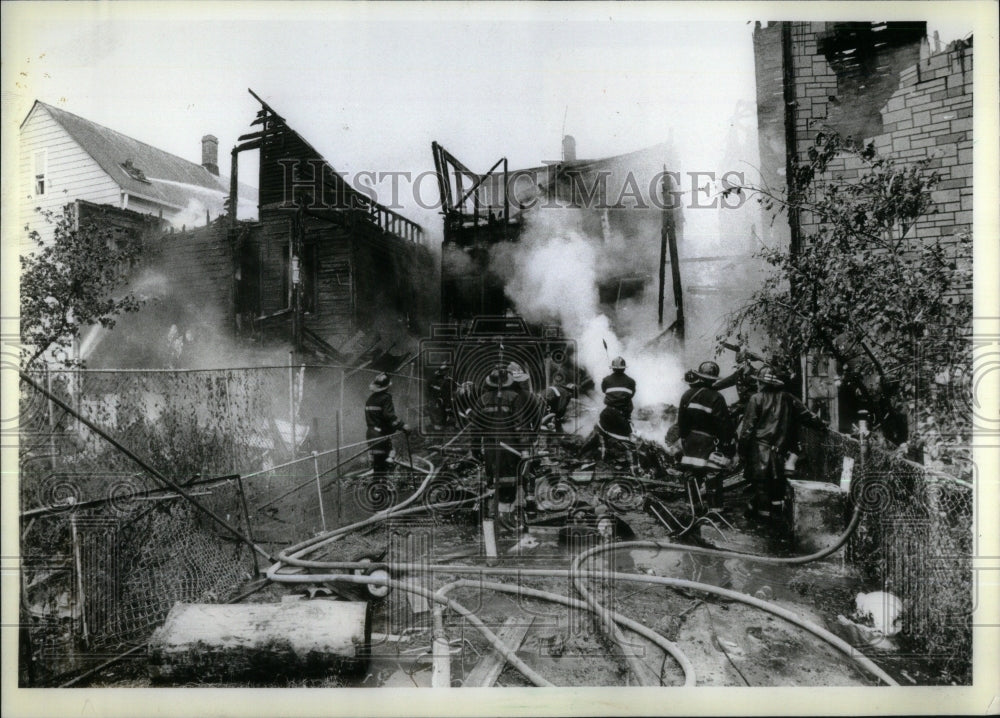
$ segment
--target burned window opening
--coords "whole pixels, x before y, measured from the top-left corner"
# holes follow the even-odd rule
[[[832,24],[832,28],[818,37],[817,49],[826,59],[837,78],[836,102],[831,102],[826,122],[844,136],[859,142],[865,138],[883,133],[882,108],[899,86],[899,72],[905,68],[919,63],[921,42],[925,41],[926,25],[921,22],[889,22],[879,23],[846,22]]]

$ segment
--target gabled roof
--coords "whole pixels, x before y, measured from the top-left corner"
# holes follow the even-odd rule
[[[45,109],[54,119],[101,167],[122,189],[132,195],[183,210],[192,198],[203,200],[207,195],[221,199],[228,191],[228,181],[214,175],[202,166],[181,158],[86,119],[37,100],[28,116],[39,106]],[[245,196],[244,188],[240,187],[240,196]]]

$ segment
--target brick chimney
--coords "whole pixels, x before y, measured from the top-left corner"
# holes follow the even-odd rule
[[[205,135],[202,139],[202,166],[214,175],[219,176],[218,157],[218,139],[213,135]]]
[[[564,162],[572,162],[576,160],[576,145],[575,138],[570,135],[565,135],[562,140],[562,153]]]

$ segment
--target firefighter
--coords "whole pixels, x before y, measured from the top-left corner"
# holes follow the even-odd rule
[[[682,396],[678,409],[678,432],[683,451],[680,465],[698,476],[704,476],[708,493],[708,505],[713,508],[722,508],[722,480],[719,472],[727,465],[734,452],[734,432],[730,413],[725,399],[712,387],[719,377],[719,367],[714,361],[704,361],[692,375],[693,383]]]
[[[601,388],[604,393],[604,405],[621,413],[630,423],[633,410],[633,400],[636,389],[636,382],[625,373],[626,363],[624,357],[618,356],[611,361],[611,373],[602,380]]]
[[[576,395],[577,390],[576,385],[565,381],[565,377],[561,372],[557,372],[553,377],[552,383],[543,394],[543,399],[547,421],[557,433],[563,433],[563,424],[571,401]]]
[[[577,457],[589,457],[596,449],[601,459],[614,464],[620,468],[625,468],[630,458],[633,447],[632,425],[622,412],[616,409],[605,406],[598,417],[598,422],[577,451]]]
[[[441,364],[432,376],[427,385],[427,394],[430,417],[435,431],[440,431],[449,418],[451,410],[453,387],[454,382],[450,375],[450,367],[446,364]]]
[[[677,420],[679,411],[678,407],[669,406],[667,410],[671,410],[673,421],[668,423],[668,428],[664,438],[664,442],[667,448],[667,453],[677,462],[683,455],[683,447],[680,437],[680,427]],[[687,370],[684,375],[683,379],[689,387],[693,387],[701,381],[693,370]]]
[[[748,515],[756,518],[767,517],[774,528],[779,530],[783,525],[783,510],[786,491],[785,463],[800,425],[826,430],[826,426],[822,419],[807,408],[793,395],[783,390],[784,382],[772,369],[765,367],[757,374],[758,390],[749,400],[739,435],[739,445],[749,464],[753,497],[747,508]]]
[[[543,398],[532,391],[532,384],[530,375],[516,362],[510,362],[506,368],[513,383],[512,387],[518,394],[517,403],[516,422],[521,433],[520,442],[526,446],[534,442],[545,412]]]
[[[519,391],[524,392],[531,392],[531,378],[517,362],[512,361],[508,364],[507,369],[509,375],[514,383],[515,388]]]
[[[731,374],[715,381],[712,388],[718,391],[735,386],[737,393],[737,401],[730,409],[736,423],[740,419],[750,398],[756,391],[756,385],[755,378],[756,370],[751,362],[752,358],[748,352],[740,351],[736,358],[737,367]]]
[[[492,370],[486,378],[478,397],[477,405],[473,413],[473,420],[483,434],[483,447],[487,475],[491,482],[502,476],[513,476],[516,472],[518,458],[501,444],[511,445],[518,429],[517,416],[520,405],[520,396],[506,367],[501,365]]]
[[[370,442],[369,449],[374,477],[377,479],[384,478],[388,472],[388,460],[392,447],[391,436],[397,431],[409,432],[410,427],[397,417],[389,389],[391,385],[390,377],[383,373],[376,376],[369,386],[371,393],[365,404],[366,438]]]

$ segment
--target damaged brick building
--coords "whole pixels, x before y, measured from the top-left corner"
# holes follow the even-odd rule
[[[926,22],[780,22],[755,25],[754,41],[761,178],[767,186],[784,187],[794,165],[804,161],[819,132],[833,131],[862,143],[872,143],[877,151],[905,164],[928,159],[941,178],[932,196],[937,211],[922,218],[912,230],[915,243],[934,239],[957,246],[954,237],[972,230],[973,191],[972,184],[973,43],[971,35],[941,47],[937,37],[928,38]],[[818,362],[818,370],[809,369],[804,393],[813,407],[834,419],[842,430],[849,429],[857,406],[839,384],[833,360]],[[815,217],[790,213],[764,229],[773,241],[786,242],[794,253],[818,222]],[[831,165],[832,176],[847,180],[857,176],[862,168],[843,158]]]

